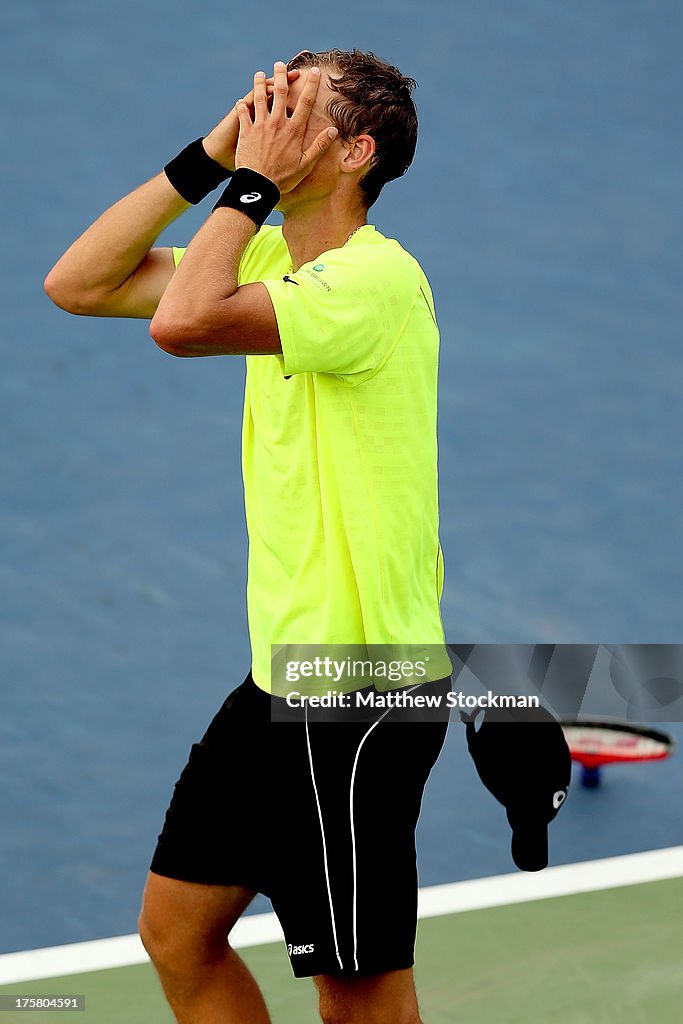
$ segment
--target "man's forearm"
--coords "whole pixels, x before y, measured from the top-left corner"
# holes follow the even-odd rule
[[[45,282],[45,290],[60,305],[86,305],[105,298],[125,286],[147,255],[160,233],[190,206],[176,191],[162,172],[127,195],[103,213],[70,247],[51,270]]]
[[[221,340],[225,339],[231,323],[231,298],[238,289],[238,269],[244,249],[257,230],[254,222],[238,210],[222,208],[213,212],[194,237],[165,292],[150,326],[150,332],[157,343],[167,348],[185,347],[188,355],[219,354]]]

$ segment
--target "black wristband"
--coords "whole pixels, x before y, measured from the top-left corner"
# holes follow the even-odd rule
[[[221,195],[213,210],[223,207],[236,209],[246,214],[260,227],[279,201],[281,193],[277,185],[264,175],[249,168],[241,167],[236,170],[230,182]]]
[[[164,167],[164,171],[171,184],[186,202],[195,205],[202,200],[219,185],[230,177],[231,173],[207,154],[203,146],[203,138],[201,137],[188,145]]]

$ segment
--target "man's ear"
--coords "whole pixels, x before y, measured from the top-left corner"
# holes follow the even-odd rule
[[[341,164],[342,171],[349,173],[354,173],[363,168],[367,170],[376,150],[375,140],[369,135],[363,134],[356,137],[348,143],[348,150]]]

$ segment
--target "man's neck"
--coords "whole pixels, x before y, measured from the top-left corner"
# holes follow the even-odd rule
[[[315,259],[322,253],[330,249],[342,247],[355,230],[367,222],[366,211],[359,208],[351,209],[332,209],[329,203],[316,203],[305,207],[299,207],[285,214],[282,231],[292,260],[293,271],[297,270],[304,264]]]

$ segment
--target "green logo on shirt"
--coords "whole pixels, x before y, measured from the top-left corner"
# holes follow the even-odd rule
[[[325,269],[324,264],[321,263],[319,264],[314,265],[313,270],[317,272],[321,272]]]

